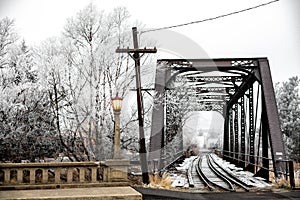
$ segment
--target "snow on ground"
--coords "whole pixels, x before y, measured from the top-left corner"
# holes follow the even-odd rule
[[[243,169],[239,167],[236,167],[235,165],[223,160],[215,154],[211,154],[216,162],[217,163],[224,168],[224,170],[230,174],[238,178],[245,183],[250,186],[258,188],[268,187],[272,185],[266,183],[264,179],[260,177],[254,177],[253,173],[247,171],[243,171]],[[177,169],[179,173],[174,173],[170,174],[170,176],[172,183],[172,187],[181,187],[188,188],[189,186],[187,178],[187,171],[193,160],[197,158],[197,156],[191,156],[191,157],[184,159],[184,161],[177,167],[175,168]]]
[[[192,165],[192,161],[196,158],[198,157],[196,156],[192,156],[188,158],[187,158],[183,161],[184,162],[178,165],[180,166],[175,168],[179,171],[183,171],[185,172],[189,167],[191,163]]]
[[[177,169],[179,173],[176,174],[174,173],[169,176],[171,179],[172,183],[172,187],[181,187],[188,188],[189,186],[188,180],[187,179],[187,175],[186,173],[189,167],[192,163],[193,160],[197,158],[197,156],[192,156],[188,158],[185,158],[183,162],[177,167],[175,168]]]
[[[254,177],[254,174],[248,171],[243,171],[243,168],[237,167],[235,165],[223,160],[215,154],[211,154],[213,158],[219,165],[223,167],[224,170],[232,175],[237,177],[242,181],[248,185],[255,187],[261,188],[263,187],[267,187],[272,186],[264,181],[266,181],[266,180],[260,177]]]
[[[172,184],[170,185],[173,187],[181,187],[188,188],[189,186],[189,184],[185,175],[182,174],[178,175],[175,174],[175,175],[171,177]]]

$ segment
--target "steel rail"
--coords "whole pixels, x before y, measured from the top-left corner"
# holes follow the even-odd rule
[[[208,165],[210,168],[215,174],[217,176],[221,179],[222,179],[225,184],[228,185],[228,188],[225,187],[221,185],[216,183],[217,182],[211,182],[215,185],[225,190],[231,191],[235,191],[235,189],[231,182],[229,181],[227,177],[225,177],[222,173],[218,171],[216,167],[211,163],[210,155],[208,154],[206,154],[207,161]]]
[[[252,186],[245,183],[238,178],[232,174],[230,173],[221,166],[213,157],[213,156],[210,155],[212,154],[209,155],[211,159],[222,171],[226,173],[227,179],[240,187],[241,187],[246,191],[248,192],[249,190],[250,189],[246,187],[250,187]]]
[[[211,182],[203,172],[201,164],[202,160],[202,158],[200,155],[199,158],[198,163],[194,166],[196,166],[196,169],[197,173],[202,181],[203,181],[204,185],[205,185],[209,188],[208,189],[212,191],[213,190],[215,190],[215,187],[214,187],[210,184]]]
[[[196,159],[195,157],[191,163],[191,164],[188,169],[187,174],[188,181],[189,185],[189,187],[194,187],[195,185],[195,183],[192,176],[192,168],[194,167],[194,163]]]

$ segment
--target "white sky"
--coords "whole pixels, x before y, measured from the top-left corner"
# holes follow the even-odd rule
[[[274,82],[287,80],[291,76],[300,75],[300,62],[299,58],[300,54],[300,0],[282,0],[273,4],[243,13],[212,21],[171,29],[182,34],[191,39],[201,46],[211,58],[244,57],[268,57],[270,62]],[[149,0],[145,1],[137,0],[93,0],[100,10],[104,10],[111,11],[114,7],[121,6],[126,6],[132,16],[132,20],[138,20],[145,24],[147,28],[155,28],[189,22],[208,18],[261,4],[270,0],[193,0],[186,1],[164,0]],[[21,36],[30,44],[37,44],[48,37],[59,35],[62,30],[67,18],[73,16],[81,9],[85,6],[90,3],[90,0],[0,0],[0,18],[7,16],[16,20],[16,27]],[[131,26],[127,28],[131,32]]]

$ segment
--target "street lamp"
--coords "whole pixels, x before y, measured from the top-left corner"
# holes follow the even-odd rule
[[[112,107],[114,112],[114,117],[115,121],[114,126],[115,133],[114,134],[114,154],[113,158],[116,159],[120,159],[120,116],[121,110],[122,98],[118,97],[118,94],[117,96],[111,99],[112,103]]]

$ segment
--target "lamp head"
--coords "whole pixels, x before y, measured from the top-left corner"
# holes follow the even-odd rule
[[[121,98],[117,96],[111,99],[112,103],[112,107],[114,112],[120,112],[121,110],[122,102],[122,98]]]

